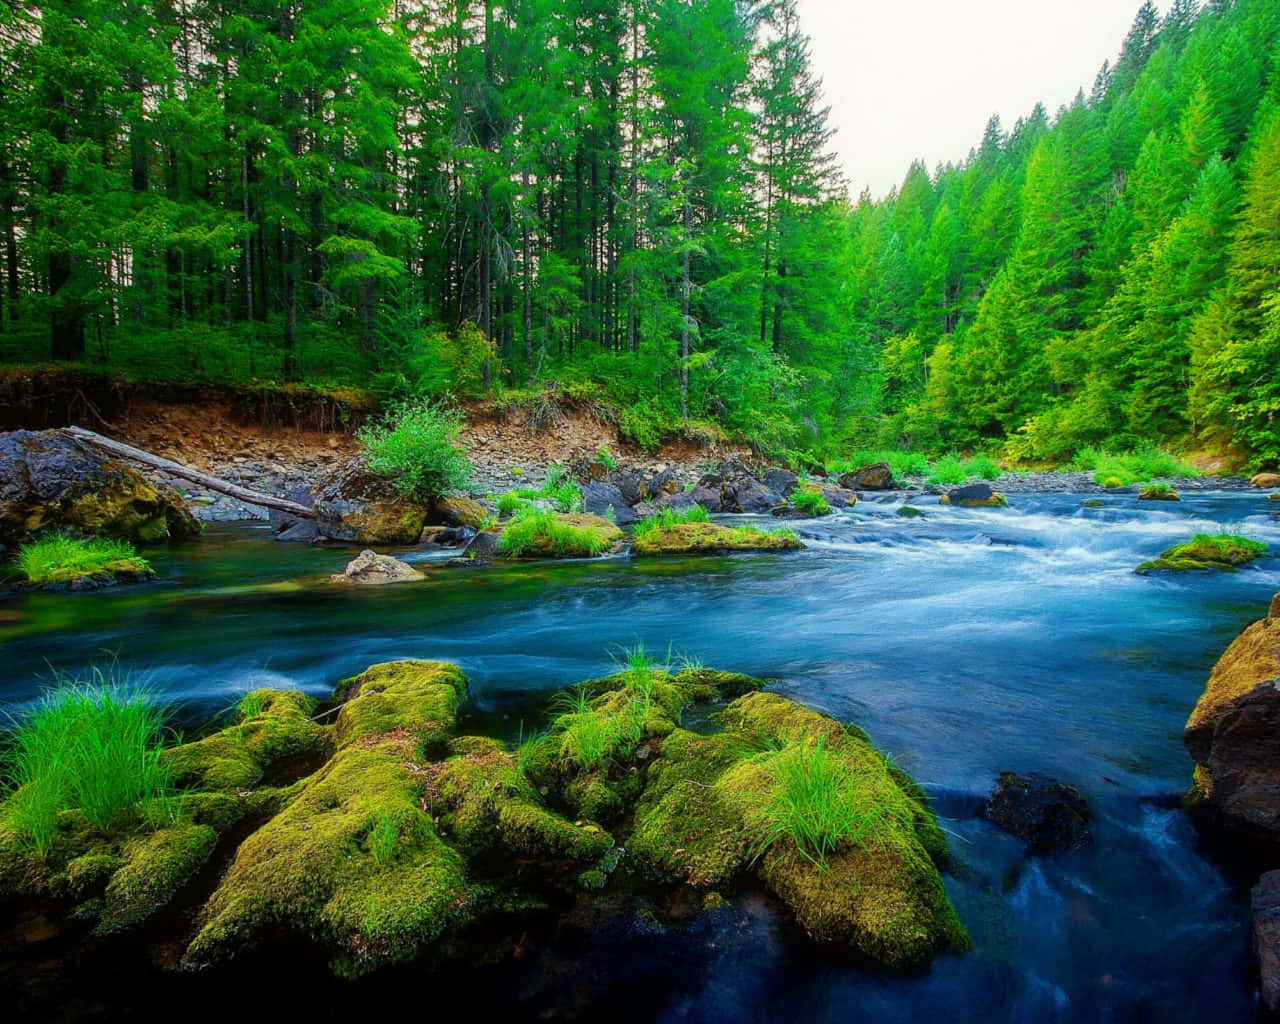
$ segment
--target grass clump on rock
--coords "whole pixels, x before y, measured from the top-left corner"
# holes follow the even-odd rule
[[[505,558],[521,559],[597,557],[613,549],[621,539],[622,533],[615,523],[597,516],[536,511],[522,508],[506,526],[498,542],[498,554]]]
[[[636,523],[632,554],[640,557],[669,554],[713,554],[740,551],[779,551],[800,549],[804,546],[793,533],[787,530],[771,532],[749,527],[733,527],[711,522],[704,508],[695,506],[683,512],[665,509],[656,515]]]
[[[1168,548],[1156,559],[1144,563],[1137,568],[1136,572],[1231,570],[1248,563],[1266,554],[1269,550],[1266,544],[1233,534],[1208,535],[1197,533],[1190,542]]]
[[[153,571],[148,561],[139,556],[133,545],[126,541],[100,537],[83,539],[61,536],[53,536],[33,541],[18,550],[17,567],[30,583],[43,586],[73,585],[77,583],[108,583],[122,578],[131,579],[152,575]]]
[[[804,488],[799,490],[792,496],[791,501],[793,508],[797,511],[813,517],[824,516],[830,514],[831,508],[820,488]]]

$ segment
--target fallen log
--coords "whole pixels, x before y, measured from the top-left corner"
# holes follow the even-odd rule
[[[292,501],[255,491],[204,473],[182,464],[105,437],[83,428],[73,426],[66,429],[69,435],[112,454],[189,481],[211,490],[224,494],[248,504],[285,512],[302,519],[316,519],[316,513],[313,509]]]

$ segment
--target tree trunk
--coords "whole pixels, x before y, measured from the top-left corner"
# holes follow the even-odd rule
[[[682,423],[687,430],[689,424],[688,409],[688,391],[691,324],[690,320],[691,304],[691,255],[690,246],[691,224],[691,206],[686,192],[683,204],[684,241],[682,267],[682,313],[681,360],[679,376],[680,404]]]

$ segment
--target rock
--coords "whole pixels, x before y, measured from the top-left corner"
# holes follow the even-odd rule
[[[428,509],[401,496],[387,479],[371,474],[360,460],[356,458],[333,471],[316,487],[315,509],[318,532],[327,539],[372,546],[411,545],[416,543],[426,522]]]
[[[477,533],[475,529],[468,527],[438,527],[426,526],[419,540],[419,545],[428,545],[442,547],[465,547]]]
[[[1043,853],[1059,850],[1079,850],[1093,842],[1088,825],[1090,814],[1087,804],[1077,789],[1042,774],[1033,772],[1021,774],[1007,772],[1001,774],[997,790],[984,805],[983,816],[1004,830],[1026,841],[1030,852]]]
[[[290,526],[277,534],[276,540],[281,542],[294,543],[314,543],[319,537],[319,532],[315,520],[298,519]]]
[[[835,487],[825,486],[820,489],[823,496],[832,508],[849,508],[855,506],[858,498],[853,491],[842,487]]]
[[[989,485],[984,483],[977,483],[953,489],[940,499],[940,504],[953,505],[959,507],[1004,507],[1007,503],[1003,495],[993,491]]]
[[[1141,489],[1138,496],[1139,500],[1152,501],[1163,501],[1176,502],[1182,500],[1177,492],[1163,484],[1156,484]]]
[[[633,543],[632,556],[639,557],[678,554],[721,554],[733,552],[756,552],[797,550],[803,548],[803,543],[788,531],[768,532],[748,527],[731,527],[711,522],[681,522],[665,527],[658,527],[638,535]]]
[[[268,514],[269,521],[279,534],[287,531],[300,522],[314,522],[314,520],[301,519],[291,513],[276,509],[269,509]],[[287,499],[308,508],[314,507],[314,496],[308,486],[293,486],[286,488],[281,495]]]
[[[904,505],[897,509],[896,513],[899,517],[906,518],[922,518],[926,514],[921,510],[912,506]]]
[[[377,554],[371,550],[365,550],[345,568],[343,572],[331,576],[331,582],[342,584],[375,585],[424,580],[425,576],[405,563],[389,556]]]
[[[648,497],[647,493],[643,488],[642,474],[633,470],[617,470],[609,475],[609,483],[616,487],[622,496],[623,503],[629,507],[639,504]]]
[[[766,470],[760,478],[765,487],[771,491],[785,498],[789,497],[798,484],[798,478],[797,474],[787,469],[774,467]]]
[[[1192,798],[1205,801],[1232,822],[1272,839],[1280,839],[1280,690],[1280,618],[1273,617],[1251,624],[1232,643],[1213,668],[1205,690],[1186,724],[1183,740],[1196,763]]]
[[[782,497],[753,478],[743,478],[732,484],[726,484],[722,490],[722,510],[758,514],[766,514],[783,503]]]
[[[1218,571],[1231,571],[1256,559],[1267,553],[1268,549],[1265,544],[1232,534],[1212,535],[1196,535],[1189,543],[1169,547],[1157,559],[1143,563],[1134,571],[1140,574],[1155,572]]]
[[[1251,891],[1251,908],[1253,920],[1253,945],[1258,964],[1261,986],[1262,1003],[1272,1013],[1280,1010],[1280,871],[1273,870],[1263,874]]]
[[[434,497],[430,506],[430,517],[433,523],[440,523],[452,527],[468,527],[477,530],[490,516],[490,512],[481,503],[470,498],[459,496]]]
[[[1273,619],[1280,618],[1280,591],[1273,598],[1269,608],[1268,618]]]
[[[1280,487],[1280,474],[1272,472],[1265,472],[1254,475],[1250,480],[1251,486],[1259,488],[1271,488]]]
[[[655,513],[666,509],[677,513],[686,511],[698,505],[691,492],[680,491],[675,493],[660,495],[651,505],[651,512]]]
[[[623,533],[615,523],[598,516],[546,512],[523,518],[514,518],[505,524],[497,548],[496,556],[515,559],[553,559],[597,557],[620,548]]]
[[[839,477],[839,484],[843,488],[855,491],[866,490],[892,490],[895,485],[891,468],[887,462],[879,462],[862,467]]]
[[[589,481],[578,485],[581,498],[581,509],[584,513],[609,519],[609,511],[612,510],[612,520],[622,527],[635,521],[637,517],[616,484],[598,481]]]
[[[0,543],[11,547],[40,532],[65,530],[88,535],[105,535],[142,543],[199,535],[200,528],[180,495],[170,488],[151,484],[132,468],[113,460],[61,430],[39,432],[23,431],[0,434]]]
[[[463,552],[461,561],[483,564],[497,557],[501,531],[493,530],[477,533]]]
[[[692,492],[692,499],[696,504],[713,513],[721,511],[721,494],[718,488],[714,488],[700,485]]]

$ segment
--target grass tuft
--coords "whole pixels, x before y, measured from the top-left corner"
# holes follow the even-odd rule
[[[152,570],[148,562],[139,556],[135,548],[128,542],[105,538],[80,539],[55,535],[20,546],[16,565],[32,584],[59,584],[105,572],[129,572],[148,575]]]
[[[541,512],[528,508],[519,511],[507,526],[498,542],[498,553],[504,557],[519,558],[534,555],[541,557],[596,557],[609,550],[616,540],[617,530],[608,531],[563,520],[554,512]]]

